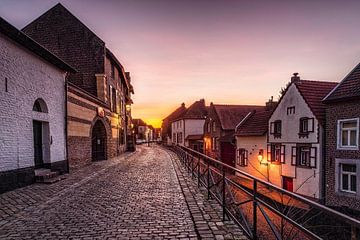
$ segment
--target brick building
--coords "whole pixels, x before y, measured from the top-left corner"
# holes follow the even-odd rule
[[[359,138],[360,97],[360,65],[358,65],[342,80],[324,100],[326,104],[326,159],[325,163],[326,183],[326,193],[325,197],[327,205],[338,208],[341,210],[346,210],[349,208],[353,210],[357,210],[359,216],[360,206],[360,161]]]
[[[32,183],[35,178],[35,169],[44,168],[66,173],[67,169],[65,117],[66,108],[65,99],[66,93],[65,89],[67,73],[76,71],[62,60],[1,18],[0,19],[0,138],[0,193]]]
[[[236,126],[249,114],[254,110],[262,108],[261,106],[241,105],[227,105],[215,104],[211,103],[210,105],[208,117],[206,119],[204,126],[204,134],[205,150],[205,154],[213,158],[218,159],[231,166],[235,167],[235,153],[236,147],[234,141],[234,135]]]
[[[71,168],[75,168],[89,163],[93,160],[102,160],[116,156],[127,149],[126,144],[131,138],[131,93],[134,93],[129,74],[110,50],[106,46],[105,42],[97,36],[78,19],[59,3],[24,28],[23,31],[35,40],[76,68],[79,72],[70,74],[68,78],[69,84],[67,98],[68,111],[67,118],[69,162]]]

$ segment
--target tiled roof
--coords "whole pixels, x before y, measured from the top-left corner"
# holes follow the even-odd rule
[[[205,102],[204,99],[201,99],[201,100],[194,102],[187,110],[185,114],[181,116],[181,118],[196,119],[204,119],[207,115],[208,111],[208,107],[205,106]]]
[[[313,113],[320,122],[321,123],[323,123],[325,119],[325,105],[322,101],[324,98],[337,84],[336,82],[314,81],[312,80],[301,80],[295,83],[295,84],[300,93],[301,94]]]
[[[323,100],[326,102],[330,101],[345,100],[353,98],[359,98],[360,96],[360,64],[359,64],[337,85],[336,88]]]
[[[272,111],[273,110],[268,110],[265,106],[261,109],[255,110],[251,116],[245,120],[242,124],[238,126],[236,133],[236,135],[241,136],[261,136],[265,135],[268,129],[268,121],[271,115]]]
[[[230,131],[232,132],[225,134],[225,135],[220,137],[219,140],[221,142],[228,142],[232,143],[234,139],[234,131]]]
[[[0,32],[12,40],[29,50],[36,55],[42,58],[62,70],[74,73],[77,71],[68,64],[51,52],[21,31],[16,28],[2,18],[0,16]]]
[[[132,119],[133,124],[137,126],[146,126],[147,124],[141,119]]]
[[[263,108],[261,107],[263,106],[247,105],[223,105],[215,104],[213,105],[215,109],[215,110],[221,124],[222,129],[225,130],[230,130],[235,129],[235,128],[248,113],[254,110]]]
[[[179,107],[169,115],[165,118],[162,120],[164,121],[166,120],[171,121],[180,117],[185,113],[187,109],[186,108],[184,103],[182,103],[180,107]]]

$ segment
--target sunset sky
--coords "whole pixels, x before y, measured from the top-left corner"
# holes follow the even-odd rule
[[[284,86],[294,72],[299,72],[301,78],[308,79],[339,81],[360,61],[360,1],[261,1],[221,0],[217,1],[205,0],[138,0],[100,1],[63,0],[59,1],[102,39],[131,74],[135,90],[133,110],[133,117],[141,118],[158,127],[162,119],[183,102],[187,105],[201,98],[205,98],[208,105],[211,102],[235,104],[262,104],[271,96],[277,98],[280,88]],[[57,3],[59,0],[0,0],[0,16],[20,29]]]

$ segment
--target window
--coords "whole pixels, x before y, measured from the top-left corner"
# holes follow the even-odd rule
[[[176,143],[176,133],[173,133],[173,143]]]
[[[35,100],[32,110],[38,112],[48,113],[48,109],[46,104],[44,100],[40,98],[39,98]]]
[[[359,125],[359,120],[357,119],[350,119],[346,120],[339,120],[338,123],[338,148],[349,149],[358,149],[358,139],[359,129],[358,131]]]
[[[179,136],[178,143],[182,143],[183,142],[182,137],[182,133],[179,133]]]
[[[313,118],[303,117],[305,118],[300,118],[299,129],[299,136],[309,136],[307,135],[311,132],[314,132],[314,118]]]
[[[115,79],[115,69],[114,64],[111,64],[111,78]]]
[[[212,125],[212,131],[215,132],[216,132],[216,122],[214,121]]]
[[[212,140],[212,144],[211,144],[213,152],[214,151],[218,150],[218,142],[216,137],[213,137]]]
[[[340,167],[341,174],[340,175],[340,187],[341,191],[352,193],[356,193],[357,189],[356,188],[356,165],[352,164],[341,164]]]
[[[207,132],[210,133],[211,131],[211,122],[208,122],[207,127]]]
[[[248,151],[246,149],[240,148],[242,149],[238,149],[237,154],[237,164],[240,166],[247,166],[248,164]]]
[[[284,163],[285,163],[285,145],[277,144],[269,144],[267,147],[267,158],[269,162],[277,164]]]
[[[281,120],[276,120],[278,121],[272,122],[270,124],[270,134],[274,135],[274,137],[281,137],[281,126],[282,128]]]
[[[116,110],[117,107],[116,100],[117,99],[116,96],[116,89],[113,87],[111,87],[111,92],[112,90],[111,95],[111,108],[112,112],[116,112],[117,108]]]
[[[295,106],[290,106],[292,107],[287,107],[287,115],[295,114]]]
[[[294,147],[292,147],[292,155],[291,164],[295,166],[311,168],[316,168],[317,160],[317,148],[310,145],[299,144],[298,146]]]

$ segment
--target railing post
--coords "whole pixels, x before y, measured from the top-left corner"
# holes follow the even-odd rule
[[[198,160],[197,174],[198,178],[198,186],[200,186],[200,155],[199,153]]]
[[[257,193],[257,180],[254,179],[253,182],[253,239],[256,240],[257,238],[257,201],[256,197]]]
[[[191,166],[191,170],[192,178],[194,178],[194,159],[195,157],[192,158]]]
[[[353,225],[351,225],[351,240],[356,240],[357,238],[357,234],[356,227]]]
[[[226,213],[226,203],[225,186],[225,169],[223,165],[222,168],[222,205],[223,217],[223,221],[227,220],[225,219]]]
[[[210,198],[210,161],[211,160],[207,159],[207,189],[208,201]]]

